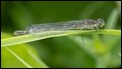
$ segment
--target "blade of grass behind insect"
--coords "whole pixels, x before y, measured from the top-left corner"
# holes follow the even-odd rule
[[[112,29],[116,27],[116,25],[119,15],[118,17],[119,13],[118,11],[115,7],[110,14],[106,22],[105,28],[108,29]]]
[[[117,9],[115,7],[110,14],[107,21],[106,22],[105,28],[110,28],[108,29],[112,28],[111,29],[116,27],[117,23],[116,25],[119,15],[119,13]],[[103,37],[104,42],[108,42],[106,44],[109,46],[113,44],[114,43],[116,43],[116,37],[109,35],[111,36],[105,35]],[[118,39],[120,39],[119,37]],[[113,33],[114,33],[114,32],[113,31]],[[114,38],[115,38],[115,39],[114,40]]]

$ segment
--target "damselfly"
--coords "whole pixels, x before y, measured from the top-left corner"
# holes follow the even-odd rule
[[[14,32],[14,35],[18,36],[21,35],[30,34],[34,33],[32,34],[46,31],[57,31],[72,30],[72,29],[76,30],[81,29],[79,30],[88,29],[94,29],[98,30],[99,28],[104,26],[105,24],[104,20],[102,19],[92,20],[94,19],[86,19],[84,20],[76,20],[64,22],[50,23],[39,24],[35,24],[28,26],[27,26],[25,30],[19,30]]]

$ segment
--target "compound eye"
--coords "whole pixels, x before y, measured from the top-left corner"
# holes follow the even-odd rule
[[[104,20],[100,18],[97,20],[97,21],[100,27],[103,27],[105,24]]]

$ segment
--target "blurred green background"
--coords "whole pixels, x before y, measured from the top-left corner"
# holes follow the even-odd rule
[[[67,36],[52,38],[41,40],[13,46],[9,46],[8,48],[10,48],[15,53],[27,62],[32,66],[35,67],[45,67],[46,64],[48,67],[55,68],[53,67],[60,68],[75,68],[88,68],[93,67],[91,68],[105,67],[112,68],[121,67],[121,57],[118,55],[121,51],[121,47],[120,36],[108,35],[95,35],[89,34],[91,35],[82,35],[84,38],[86,46],[84,46],[81,39],[81,35],[77,35],[74,40],[72,36]],[[4,38],[12,37],[14,31],[22,29],[25,29],[25,27],[32,24],[58,22],[74,20],[87,19],[96,19],[101,18],[105,20],[106,24],[104,28],[111,29],[121,29],[120,10],[120,2],[110,1],[2,1],[1,4],[1,37]],[[17,67],[21,68],[22,67],[26,67],[26,66],[11,54],[6,48],[2,47],[1,50],[1,61],[2,59],[1,66],[2,68],[11,67]],[[26,55],[28,54],[28,50],[35,50],[30,52],[33,53],[33,51],[35,55],[37,55],[38,60],[42,60],[45,65],[40,66],[37,62],[39,62],[34,58],[29,58],[33,56]]]

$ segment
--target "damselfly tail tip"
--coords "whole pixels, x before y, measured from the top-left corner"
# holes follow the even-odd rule
[[[15,31],[13,34],[16,36],[18,36],[26,34],[26,31],[20,30],[19,31]]]

